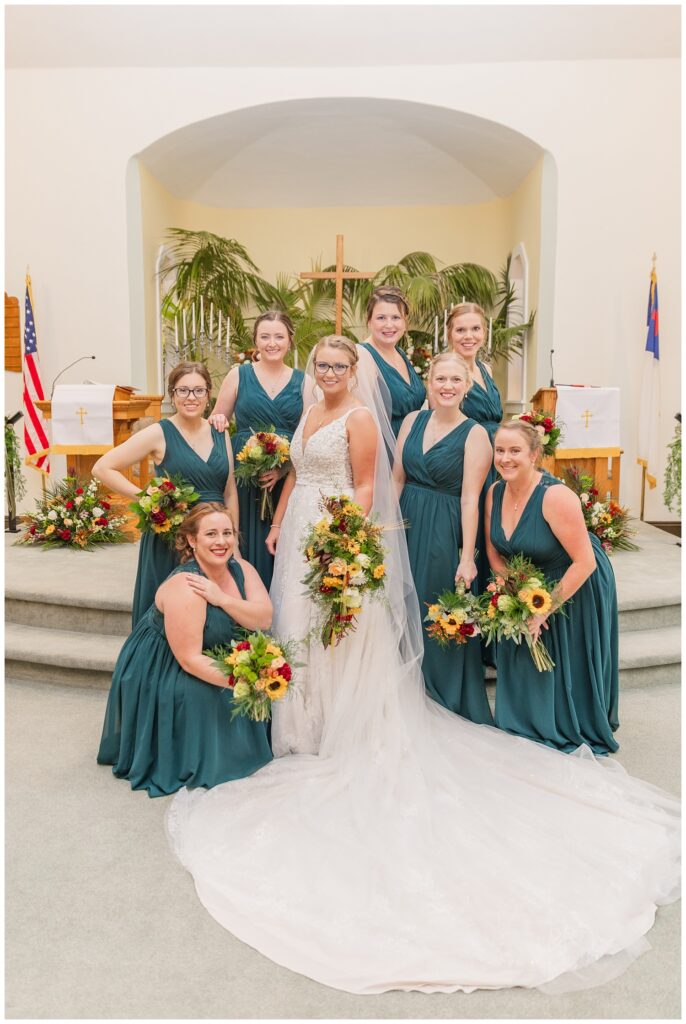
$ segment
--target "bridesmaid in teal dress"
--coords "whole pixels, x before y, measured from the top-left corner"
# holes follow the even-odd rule
[[[148,426],[100,458],[93,467],[93,474],[111,490],[135,500],[139,490],[122,474],[123,470],[138,462],[153,457],[156,475],[178,475],[193,486],[201,501],[216,501],[228,506],[234,518],[238,523],[238,503],[230,446],[224,434],[213,428],[203,415],[211,396],[211,378],[204,363],[182,362],[172,370],[168,378],[168,392],[176,411],[170,418]],[[144,533],[140,540],[137,577],[134,590],[132,619],[134,628],[153,602],[156,590],[178,563],[176,552],[160,534]]]
[[[492,443],[503,416],[501,397],[487,364],[477,358],[487,339],[487,326],[485,314],[480,306],[474,303],[461,303],[453,307],[447,321],[447,337],[452,350],[465,360],[472,378],[472,385],[463,403],[463,412],[485,428]],[[481,497],[479,528],[477,536],[477,566],[478,572],[476,592],[481,593],[485,588],[490,576],[484,531],[484,503],[489,487],[497,478],[495,467],[491,465]]]
[[[279,311],[268,311],[256,319],[253,332],[254,345],[259,355],[259,361],[234,367],[224,379],[210,422],[218,429],[223,431],[233,413],[236,419],[236,432],[232,439],[234,459],[255,430],[273,427],[276,433],[291,439],[303,411],[303,372],[287,366],[284,361],[293,340],[293,328],[289,316]],[[267,589],[271,583],[274,559],[267,549],[265,543],[271,524],[268,518],[262,520],[260,512],[262,488],[240,484],[238,488],[241,534],[241,550],[260,575]],[[276,509],[289,464],[285,464],[281,471],[273,471],[264,475],[262,483],[272,491],[273,505]]]
[[[486,431],[461,411],[461,402],[471,383],[464,360],[447,351],[435,357],[429,370],[428,387],[431,409],[412,413],[406,418],[400,431],[394,475],[399,490],[402,486],[400,505],[403,517],[408,523],[406,531],[410,564],[423,616],[439,592],[452,589],[461,577],[469,587],[476,576],[474,550],[477,528],[479,496],[491,464],[491,445]],[[465,644],[442,648],[428,636],[424,622],[424,653],[422,670],[427,691],[432,698],[448,709],[478,724],[494,724],[486,693],[479,637],[469,638]]]
[[[399,289],[381,286],[374,291],[367,305],[367,323],[371,333],[369,338],[359,346],[371,356],[390,393],[391,407],[389,415],[393,432],[397,438],[402,422],[408,414],[421,408],[426,398],[425,386],[399,344],[406,332],[409,315],[409,306],[405,297]]]
[[[496,432],[495,465],[503,479],[492,486],[487,500],[488,548],[493,571],[501,571],[503,562],[519,552],[531,560],[555,584],[559,600],[569,601],[559,613],[532,617],[529,624],[533,637],[540,635],[554,662],[554,670],[538,673],[526,645],[503,640],[498,646],[495,723],[501,728],[569,753],[585,743],[597,754],[607,754],[619,748],[613,734],[618,727],[618,614],[615,581],[610,562],[597,539],[586,530],[578,497],[559,480],[535,468],[540,448],[540,435],[527,423],[514,422]]]
[[[174,793],[183,786],[207,788],[254,773],[272,759],[265,723],[256,723],[242,716],[231,720],[232,696],[225,677],[201,651],[216,645],[230,643],[237,626],[266,629],[271,621],[271,604],[259,576],[249,564],[232,557],[236,540],[230,515],[219,503],[198,503],[179,530],[182,564],[174,569],[122,648],[114,671],[97,762],[112,765],[114,776],[127,779],[133,789],[145,789],[151,797]]]

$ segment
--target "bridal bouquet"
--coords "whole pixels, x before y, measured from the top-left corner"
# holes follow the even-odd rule
[[[305,539],[304,548],[308,571],[303,581],[312,598],[325,614],[325,621],[321,633],[321,640],[324,646],[333,646],[354,629],[356,616],[360,614],[363,594],[383,590],[385,570],[383,546],[381,542],[382,527],[372,522],[348,496],[344,494],[322,498],[324,517],[310,528]]]
[[[236,457],[235,477],[244,486],[254,485],[260,487],[260,476],[269,471],[280,468],[290,459],[290,444],[288,439],[272,431],[259,430],[252,434]],[[271,492],[266,488],[262,488],[260,511],[261,520],[265,520],[267,509],[271,519],[274,510]]]
[[[552,456],[559,444],[562,432],[560,426],[556,424],[554,419],[540,410],[532,410],[512,417],[513,420],[521,420],[532,425],[541,435],[542,452],[544,456]]]
[[[455,591],[446,591],[438,595],[434,603],[428,605],[428,613],[423,621],[431,623],[426,630],[428,636],[442,647],[447,647],[451,642],[459,645],[466,644],[469,638],[480,635],[478,598],[467,590],[464,579],[459,579]]]
[[[640,548],[629,538],[636,533],[629,525],[631,517],[627,508],[611,500],[603,502],[599,500],[599,493],[592,476],[583,473],[574,465],[565,470],[565,482],[579,496],[587,530],[597,536],[607,554],[612,555],[615,550],[628,550],[636,551]]]
[[[126,539],[121,529],[125,522],[124,518],[112,514],[110,502],[99,495],[100,488],[97,480],[82,483],[74,477],[68,477],[55,486],[42,498],[36,501],[37,510],[24,516],[26,530],[19,539],[19,543],[40,544],[45,547],[71,547],[89,551],[96,543],[119,543]]]
[[[153,478],[145,489],[140,492],[136,500],[128,506],[139,517],[136,526],[143,533],[153,533],[162,536],[169,545],[173,546],[176,531],[192,504],[199,498],[199,494],[179,476],[166,476]]]
[[[230,646],[223,645],[204,651],[221,673],[228,676],[227,682],[233,693],[232,721],[237,715],[246,716],[254,721],[266,721],[270,719],[272,702],[283,699],[291,688],[292,670],[288,660],[287,644],[277,641],[267,633],[257,631],[247,634],[243,640],[232,640]]]
[[[541,639],[533,640],[526,623],[533,615],[544,615],[550,612],[553,606],[552,588],[546,581],[543,575],[532,562],[519,554],[507,561],[504,572],[493,576],[484,593],[479,598],[479,624],[487,645],[493,640],[509,639],[520,645],[524,641],[528,644],[533,661],[538,671],[547,671],[554,668],[554,663]]]

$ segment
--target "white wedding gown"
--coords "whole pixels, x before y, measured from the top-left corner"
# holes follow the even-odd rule
[[[403,656],[403,638],[384,601],[366,602],[355,632],[331,650],[305,638],[315,621],[301,582],[305,567],[301,545],[305,526],[321,516],[319,496],[352,489],[344,417],[317,431],[302,451],[302,422],[291,443],[297,479],[283,523],[272,589],[275,634],[302,640],[306,663],[294,677],[301,691],[277,706],[273,729],[275,752],[305,751],[276,759],[253,776],[209,790],[180,790],[169,809],[168,830],[174,851],[194,878],[199,899],[220,924],[274,961],[325,984],[355,993],[376,993],[394,989],[439,992],[521,986],[561,991],[598,984],[615,976],[649,946],[644,937],[653,924],[656,906],[676,899],[679,879],[679,803],[674,797],[628,775],[616,762],[598,760],[584,747],[571,756],[460,718],[426,698],[417,665]]]

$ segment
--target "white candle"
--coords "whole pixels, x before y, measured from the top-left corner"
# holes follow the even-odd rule
[[[210,310],[209,325],[209,330],[208,332],[211,339],[212,334],[213,322],[213,302],[211,302]]]
[[[228,358],[230,351],[230,317],[227,316],[227,320],[226,343],[226,353]]]
[[[490,354],[492,350],[492,318],[489,318],[488,344],[488,353]]]
[[[194,341],[196,337],[196,316],[195,305],[193,302],[192,311],[192,337]]]
[[[204,313],[204,298],[201,294],[200,301],[200,332],[203,333]]]
[[[178,318],[178,314],[175,318],[175,346],[178,354],[179,348],[179,339]]]
[[[445,349],[447,346],[447,326],[448,312],[447,307],[444,311],[443,336],[443,348]]]
[[[183,312],[183,330],[184,346],[187,342],[187,327],[186,310],[184,307]]]
[[[436,315],[435,318],[434,346],[433,352],[435,356],[438,352],[438,315]]]
[[[218,315],[218,322],[217,345],[217,354],[220,354],[221,345],[222,323],[222,312],[220,308]]]

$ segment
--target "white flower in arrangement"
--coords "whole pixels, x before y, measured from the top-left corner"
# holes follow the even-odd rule
[[[604,505],[601,501],[596,501],[593,506],[592,510],[594,514],[598,515],[604,512]]]
[[[498,597],[497,607],[500,611],[507,612],[512,608],[513,602],[512,598],[507,595],[503,594]]]
[[[77,506],[82,504],[83,500],[83,496],[76,496],[74,500],[74,501]]]
[[[361,573],[356,573],[350,576],[350,584],[354,587],[358,587],[364,584],[366,580],[365,572],[359,572]]]
[[[64,525],[70,528],[73,524],[73,520],[70,518],[65,518],[64,521]]]
[[[587,493],[583,493],[579,495],[580,500],[583,504],[587,504],[589,500],[589,496]]]
[[[139,499],[139,503],[141,507],[144,511],[149,511],[152,507],[153,501],[151,497],[147,496],[144,496]]]
[[[366,569],[369,565],[371,560],[369,556],[363,553],[360,553],[355,556],[355,560],[357,561],[359,565]]]
[[[91,509],[91,514],[93,518],[100,518],[103,514],[103,510],[98,506],[94,506],[92,510]]]
[[[532,589],[536,588],[540,588],[544,586],[543,582],[539,578],[531,577],[526,582],[525,586]]]
[[[361,598],[360,591],[353,587],[347,587],[342,591],[342,596],[346,604],[353,606],[355,606],[360,603]]]
[[[251,652],[248,650],[243,650],[238,653],[236,659],[236,664],[244,664],[250,662],[251,658]]]
[[[58,513],[53,509],[48,513],[47,517],[48,519],[53,521],[57,520],[58,516]]]

